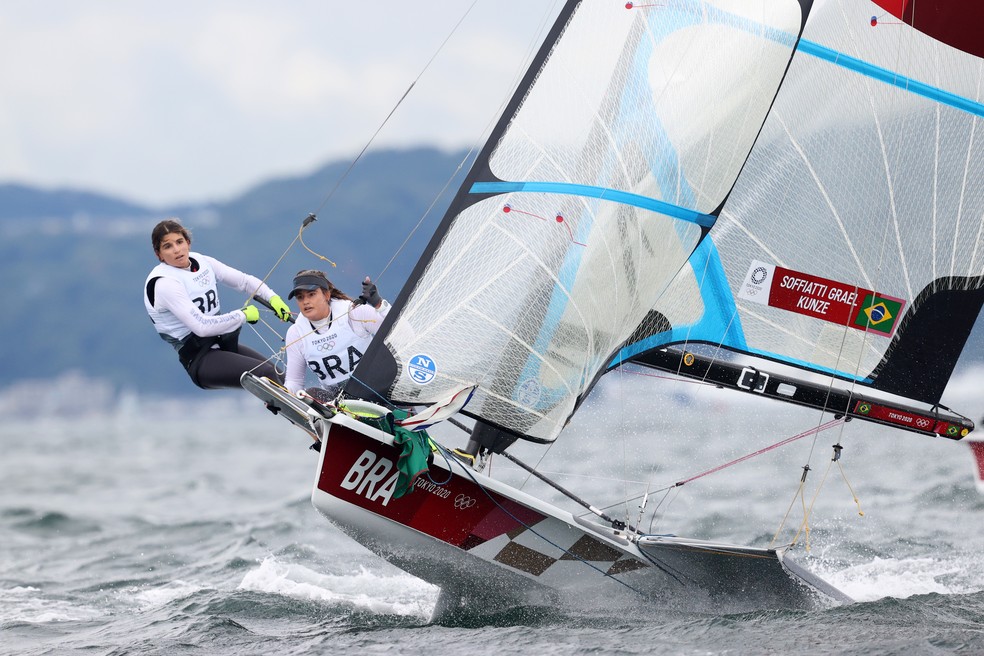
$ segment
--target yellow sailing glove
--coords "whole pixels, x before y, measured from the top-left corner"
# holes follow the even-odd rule
[[[290,321],[291,317],[291,313],[289,308],[278,295],[272,295],[269,300],[269,304],[278,318],[285,322]]]
[[[253,324],[259,321],[259,311],[254,305],[248,305],[241,309],[244,314],[248,323]]]

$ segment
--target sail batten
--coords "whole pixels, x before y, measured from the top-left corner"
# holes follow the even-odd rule
[[[678,219],[691,222],[709,229],[716,220],[715,216],[695,211],[686,207],[657,199],[615,189],[569,183],[553,182],[501,182],[475,182],[471,188],[471,193],[480,194],[497,194],[509,192],[553,193],[604,199],[658,212]]]

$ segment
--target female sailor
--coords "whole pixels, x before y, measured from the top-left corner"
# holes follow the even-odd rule
[[[327,403],[334,400],[342,390],[389,310],[389,304],[380,297],[374,284],[367,277],[363,285],[363,293],[356,302],[334,286],[323,272],[315,270],[303,270],[295,276],[289,298],[296,298],[300,314],[285,336],[287,360],[286,387],[295,394],[305,387],[305,373],[309,370],[318,378],[318,385],[307,389],[307,393],[319,401]]]
[[[194,383],[204,389],[240,387],[240,376],[247,371],[278,381],[282,380],[274,365],[256,351],[237,343],[243,322],[255,323],[260,318],[256,306],[248,305],[228,313],[221,313],[217,285],[221,283],[267,302],[281,320],[290,321],[290,311],[284,301],[259,279],[228,266],[211,257],[190,251],[191,234],[177,219],[167,219],[158,223],[152,231],[152,245],[160,263],[148,274],[144,290],[145,307],[159,335],[177,350],[179,359]]]

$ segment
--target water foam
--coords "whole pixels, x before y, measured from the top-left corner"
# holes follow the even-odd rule
[[[884,559],[876,557],[873,561],[852,566],[839,571],[824,573],[823,577],[836,587],[857,601],[866,602],[889,597],[903,599],[911,596],[934,593],[943,594],[961,594],[978,590],[960,577],[966,570],[959,562],[930,558],[897,559],[893,558]]]
[[[175,580],[162,586],[147,589],[142,588],[137,591],[132,591],[120,593],[127,598],[131,598],[136,601],[142,611],[162,607],[175,600],[186,598],[204,588],[200,585],[179,580]]]
[[[46,598],[40,589],[29,586],[18,586],[12,588],[0,589],[0,616],[4,624],[19,623],[38,624],[89,620],[102,616],[102,613],[90,608],[81,607],[68,601]]]
[[[378,614],[429,617],[436,602],[439,589],[407,574],[399,573],[392,576],[383,576],[361,567],[356,571],[349,574],[321,574],[300,565],[279,562],[274,556],[267,556],[258,567],[246,573],[238,589],[275,594],[304,600],[344,605]]]

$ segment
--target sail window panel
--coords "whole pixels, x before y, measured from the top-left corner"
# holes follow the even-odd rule
[[[636,193],[643,179],[657,180],[653,198],[706,213],[716,208],[730,188],[759,129],[788,61],[800,19],[798,3],[792,2],[744,3],[680,3],[628,11],[614,3],[583,3],[558,42],[498,144],[489,164],[493,173],[502,180],[577,184]]]
[[[697,323],[704,316],[705,310],[696,273],[689,262],[679,273],[659,299],[655,309],[674,327],[687,327]],[[650,331],[659,326],[651,325]]]
[[[393,400],[422,403],[435,401],[459,385],[480,385],[467,410],[489,422],[541,440],[552,440],[563,426],[577,402],[614,353],[646,317],[656,301],[686,261],[700,237],[700,227],[627,204],[567,195],[515,192],[481,200],[459,213],[416,285],[386,343],[402,372],[391,392]],[[404,371],[408,362],[419,353],[434,361],[435,377],[425,385],[416,384]]]

